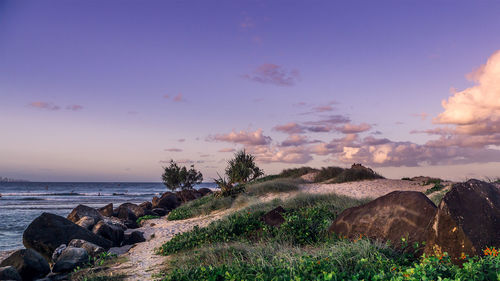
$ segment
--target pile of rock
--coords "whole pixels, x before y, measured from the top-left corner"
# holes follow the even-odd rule
[[[153,202],[145,202],[141,204],[125,203],[115,208],[110,204],[98,209],[93,208],[83,205],[78,205],[66,218],[50,213],[43,213],[32,222],[23,233],[23,243],[26,249],[17,250],[0,263],[0,280],[66,280],[68,273],[79,267],[86,265],[89,261],[89,257],[96,257],[113,247],[118,247],[135,244],[146,241],[142,232],[134,229],[138,228],[137,219],[146,215],[165,216],[172,210],[184,203],[201,197],[212,192],[209,190],[187,190],[174,193],[166,192],[160,197],[153,198]]]
[[[456,264],[460,264],[462,255],[476,256],[481,254],[483,249],[487,247],[500,247],[500,188],[495,185],[477,180],[470,180],[464,183],[454,184],[451,189],[445,196],[437,208],[423,193],[410,191],[395,191],[358,207],[350,208],[341,213],[332,224],[329,230],[342,237],[353,238],[366,237],[384,242],[389,242],[397,248],[403,249],[417,242],[426,247],[419,249],[428,255],[440,255],[446,252]]]

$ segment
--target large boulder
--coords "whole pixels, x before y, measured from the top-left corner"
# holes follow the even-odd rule
[[[143,232],[138,231],[134,231],[129,234],[125,234],[125,235],[122,246],[123,245],[131,245],[142,242],[145,242],[146,240],[144,237]]]
[[[22,281],[22,279],[15,267],[11,266],[7,266],[3,267],[0,267],[0,280],[5,280]]]
[[[86,250],[82,248],[70,247],[66,247],[68,248],[64,249],[60,256],[59,256],[52,269],[53,272],[56,273],[70,272],[74,270],[77,266],[81,266],[88,262],[89,258],[88,254]]]
[[[158,208],[162,208],[168,211],[170,211],[176,208],[182,204],[181,200],[174,193],[170,192],[164,192],[160,198],[156,197],[153,198],[152,205],[153,209]]]
[[[185,203],[202,197],[203,195],[202,193],[197,190],[193,189],[187,189],[183,190],[176,192],[177,197],[179,198],[181,202]]]
[[[97,257],[98,256],[102,253],[106,251],[105,250],[97,245],[81,239],[74,239],[69,242],[68,247],[71,247],[82,248],[86,250],[89,256],[93,257]]]
[[[122,241],[123,241],[124,235],[124,230],[120,227],[109,224],[103,221],[99,221],[94,227],[92,231],[93,233],[98,235],[108,240],[113,242],[113,246],[120,246]]]
[[[43,213],[32,222],[23,233],[23,243],[26,248],[30,248],[36,250],[49,261],[54,250],[62,244],[66,244],[73,239],[82,239],[93,243],[107,250],[112,246],[112,242],[95,234],[88,230],[79,226],[68,220],[60,216],[49,213]]]
[[[263,215],[261,219],[264,223],[270,226],[280,226],[283,222],[284,224],[285,220],[281,214],[285,213],[285,209],[283,207],[279,206],[274,209]]]
[[[86,216],[81,218],[74,224],[76,224],[86,229],[92,229],[96,222],[94,218]]]
[[[153,210],[152,208],[152,213],[157,216],[161,216],[160,217],[167,215],[165,214],[168,214],[168,211],[164,210],[166,209],[160,208],[154,208]]]
[[[152,208],[152,203],[148,201],[147,201],[145,202],[144,202],[140,204],[139,203],[139,207],[140,207],[144,210],[151,210]]]
[[[470,256],[480,255],[486,247],[500,247],[500,189],[496,186],[492,184],[477,180],[470,180],[464,183],[454,184],[451,189],[444,197],[438,207],[438,210],[431,223],[431,227],[428,232],[426,248],[425,253],[429,255],[440,254],[447,252],[454,262],[460,263],[460,258],[463,253]]]
[[[135,204],[131,203],[124,203],[120,205],[115,212],[119,214],[120,214],[121,210],[123,209],[127,209],[134,215],[136,219],[145,215],[145,210],[141,207]]]
[[[102,216],[109,217],[113,216],[114,211],[113,208],[113,203],[110,203],[105,206],[98,209],[97,210]]]
[[[423,242],[426,237],[425,233],[436,211],[436,206],[422,192],[408,191],[395,191],[362,205],[344,210],[330,226],[329,231],[350,239],[357,238],[361,236],[385,242],[390,241],[393,246],[397,248],[403,248],[407,245],[411,245],[415,242]],[[405,239],[404,244],[401,238]]]
[[[118,227],[125,231],[127,228],[123,221],[118,218],[114,217],[106,217],[101,221],[104,221],[106,224]]]
[[[11,266],[15,268],[23,280],[32,280],[46,276],[50,272],[50,268],[48,263],[40,254],[35,251],[31,249],[22,249],[16,251],[12,254],[6,259],[0,263],[0,267]]]
[[[102,215],[95,209],[84,205],[78,205],[77,207],[73,209],[71,213],[67,216],[67,219],[74,223],[78,222],[81,218],[85,217],[89,217],[93,218],[96,223],[100,220],[102,219]]]

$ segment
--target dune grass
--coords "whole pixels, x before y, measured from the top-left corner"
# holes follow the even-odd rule
[[[346,169],[339,174],[330,181],[330,183],[339,183],[355,181],[366,180],[379,179],[383,179],[384,177],[373,171],[369,169],[349,168],[351,169]]]
[[[318,172],[318,169],[313,168],[309,167],[302,167],[298,168],[284,169],[279,175],[280,177],[287,178],[298,178],[304,175],[315,172]]]
[[[231,207],[234,200],[234,197],[216,197],[212,194],[210,194],[205,196],[189,202],[178,207],[170,212],[167,218],[169,220],[181,220],[194,217],[203,215],[207,215],[216,210],[222,210],[227,209]]]
[[[299,181],[295,179],[287,178],[277,178],[263,182],[251,183],[246,185],[246,193],[251,196],[259,196],[270,193],[279,193],[284,192],[299,191]]]

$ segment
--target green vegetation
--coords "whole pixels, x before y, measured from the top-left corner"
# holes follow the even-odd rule
[[[338,177],[343,171],[344,173],[344,169],[339,167],[335,167],[331,166],[333,167],[323,167],[314,178],[314,182],[321,182],[332,179]]]
[[[179,189],[191,189],[194,185],[202,182],[203,178],[202,173],[194,169],[194,165],[191,165],[189,171],[185,166],[179,167],[172,159],[170,162],[170,166],[163,168],[164,172],[162,175],[162,179],[165,186],[172,191]]]
[[[404,177],[402,178],[401,179],[401,180],[412,181],[414,181],[410,178],[408,177]]]
[[[160,218],[159,216],[153,215],[146,215],[144,216],[143,216],[137,219],[136,222],[138,224],[139,224],[143,221],[147,220]]]
[[[269,193],[277,193],[284,192],[299,191],[299,181],[295,179],[285,178],[276,178],[266,181],[258,182],[253,182],[246,185],[246,191],[248,195],[260,196]]]
[[[320,170],[309,167],[299,167],[301,168],[296,168],[286,169],[281,172],[278,176],[280,177],[287,178],[298,178],[304,175],[315,172],[317,172]]]
[[[79,281],[116,281],[123,280],[125,276],[123,275],[110,275],[102,273],[103,268],[109,265],[123,262],[123,258],[118,258],[117,255],[108,252],[104,252],[95,257],[90,257],[87,263],[83,267],[78,267],[72,272],[70,276],[70,280]]]
[[[210,194],[182,205],[179,207],[171,211],[167,218],[169,220],[181,220],[198,216],[203,215],[207,215],[216,210],[221,210],[230,208],[235,198],[231,197],[224,197],[218,198],[213,195],[214,194]]]
[[[242,150],[235,153],[234,158],[228,161],[228,165],[225,172],[228,177],[230,184],[238,183],[242,184],[252,180],[254,180],[263,175],[263,171],[255,164],[255,158],[252,154],[247,154],[245,150]]]
[[[441,180],[439,179],[438,179],[434,181],[427,181],[429,185],[430,184],[434,183],[434,186],[430,188],[425,191],[425,194],[428,195],[432,193],[437,191],[441,191],[445,186],[441,184]],[[428,184],[423,184],[426,185]]]
[[[333,178],[330,182],[333,183],[340,183],[347,182],[364,180],[379,179],[383,179],[384,177],[375,172],[369,168],[366,168],[360,165],[355,164],[350,168],[343,171],[337,176]]]

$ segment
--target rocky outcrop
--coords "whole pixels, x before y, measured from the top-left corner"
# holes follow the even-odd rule
[[[176,192],[177,197],[179,198],[182,203],[185,203],[202,197],[203,195],[202,193],[197,190],[193,189],[187,189],[183,190]]]
[[[470,256],[480,255],[486,247],[500,247],[500,189],[492,184],[476,180],[470,180],[464,183],[460,183],[453,185],[451,189],[444,197],[438,207],[438,210],[431,223],[431,227],[428,232],[426,249],[425,247],[425,253],[429,255],[440,254],[447,252],[454,262],[460,263],[460,258],[463,253]]]
[[[77,266],[81,266],[85,264],[88,260],[89,256],[86,250],[82,248],[70,247],[66,247],[62,252],[55,263],[52,269],[53,273],[61,273],[70,272],[74,270]]]
[[[78,222],[81,218],[85,217],[89,217],[94,219],[95,223],[96,223],[102,219],[102,215],[95,209],[84,205],[78,205],[77,207],[73,209],[71,213],[67,216],[67,219],[74,223]]]
[[[329,232],[333,232],[340,236],[351,238],[358,238],[361,236],[385,242],[390,241],[392,245],[399,249],[417,242],[422,243],[426,237],[426,232],[436,212],[436,207],[422,192],[408,191],[394,191],[363,205],[347,209],[341,213],[329,228]],[[404,243],[401,238],[405,239]]]
[[[15,267],[11,266],[7,266],[3,267],[0,267],[0,280],[5,280],[22,281],[22,279]]]
[[[110,203],[105,206],[98,209],[97,209],[98,211],[102,216],[109,217],[113,216],[114,211],[113,207],[113,203]]]
[[[124,203],[120,205],[115,212],[119,214],[120,214],[123,209],[127,209],[135,216],[135,220],[145,215],[145,210],[141,207],[135,204],[131,203]]]
[[[139,203],[139,207],[140,207],[144,210],[152,210],[152,203],[148,201],[144,202],[140,204]]]
[[[163,194],[160,198],[156,197],[153,198],[152,205],[153,209],[156,208],[162,208],[168,211],[170,211],[176,208],[181,205],[181,201],[176,195],[176,194],[169,192],[167,192]]]
[[[94,257],[98,256],[105,251],[102,247],[100,247],[97,245],[84,240],[78,239],[74,239],[69,242],[68,247],[71,247],[82,248],[86,250],[89,256]]]
[[[23,243],[26,248],[33,249],[37,251],[49,261],[54,250],[62,244],[67,244],[73,239],[82,239],[93,243],[107,250],[112,246],[112,242],[95,234],[88,230],[83,228],[64,218],[50,213],[43,213],[31,223],[23,233]]]
[[[46,276],[50,272],[50,268],[48,263],[40,254],[35,251],[31,249],[24,249],[16,251],[12,254],[6,259],[0,263],[0,267],[10,266],[14,267],[23,280],[32,280]]]
[[[270,226],[280,226],[283,222],[284,224],[285,220],[281,214],[285,213],[285,209],[283,207],[279,206],[274,209],[263,215],[261,219],[266,224]]]
[[[124,235],[124,231],[122,228],[112,225],[108,224],[104,221],[99,221],[94,227],[92,231],[93,233],[102,237],[112,242],[114,247],[120,246],[122,241],[123,241]]]
[[[94,218],[86,216],[81,218],[76,222],[74,222],[78,225],[86,229],[92,229],[96,222]]]

